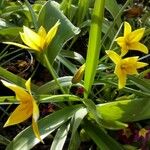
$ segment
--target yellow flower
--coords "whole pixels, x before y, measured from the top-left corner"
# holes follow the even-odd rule
[[[72,79],[72,83],[75,84],[79,83],[82,79],[84,74],[85,68],[85,62],[75,73]]]
[[[120,89],[124,87],[126,83],[126,81],[127,75],[131,75],[138,74],[137,69],[147,66],[149,64],[142,62],[138,62],[138,56],[125,58],[123,60],[118,54],[111,50],[106,51],[107,54],[114,63],[116,64],[114,73],[116,74],[119,80],[118,87]]]
[[[116,41],[121,48],[121,56],[124,56],[128,51],[129,50],[137,50],[147,54],[148,52],[148,48],[143,44],[139,42],[143,36],[145,29],[146,28],[141,28],[136,30],[132,32],[132,30],[130,24],[127,22],[125,22],[124,25],[124,36],[122,37],[118,37],[116,40]]]
[[[31,49],[39,52],[43,52],[48,46],[51,42],[55,36],[58,29],[58,27],[60,24],[60,23],[58,20],[55,25],[48,31],[48,32],[47,34],[45,30],[42,25],[41,27],[40,27],[37,33],[33,31],[29,28],[25,26],[23,26],[23,34],[21,31],[20,34],[21,38],[26,45],[18,44],[20,43],[9,42],[5,42],[3,43],[13,45],[26,49]]]
[[[141,128],[138,134],[139,138],[140,137],[146,138],[147,133],[149,133],[149,130],[145,129],[146,128]]]
[[[17,100],[21,103],[20,104],[14,111],[10,116],[6,122],[4,126],[5,127],[17,124],[22,122],[26,120],[32,116],[32,126],[35,136],[42,142],[43,142],[41,138],[40,139],[40,134],[38,128],[37,121],[39,117],[39,110],[35,100],[32,95],[31,92],[30,86],[31,80],[31,78],[29,78],[25,84],[27,91],[21,87],[18,86],[14,84],[7,82],[3,80],[1,80],[4,85],[10,89],[15,92]]]

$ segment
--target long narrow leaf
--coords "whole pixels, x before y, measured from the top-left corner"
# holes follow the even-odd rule
[[[37,87],[37,91],[35,91],[39,94],[49,94],[49,93],[58,89],[59,89],[58,85],[56,85],[54,80],[53,80],[49,82],[48,82],[45,84],[38,88]],[[72,82],[72,76],[64,76],[66,77],[62,77],[58,78],[58,80],[61,86],[64,87],[71,86],[72,84],[71,80]],[[83,86],[83,85],[79,83],[77,84],[75,85],[77,86]]]
[[[84,125],[83,127],[88,135],[89,135],[96,144],[100,150],[123,150],[123,149],[120,144],[111,137],[109,135],[96,125],[87,120],[84,121]]]
[[[72,119],[72,132],[70,140],[69,148],[68,149],[72,150],[74,146],[73,145],[78,145],[78,140],[77,142],[76,140],[77,143],[75,144],[75,141],[74,140],[75,140],[77,135],[76,132],[79,132],[77,130],[81,123],[83,119],[86,115],[87,113],[87,109],[81,109],[77,111],[74,115]]]
[[[85,97],[87,98],[90,92],[91,87],[93,83],[96,71],[97,66],[98,64],[98,60],[100,52],[101,44],[101,34],[102,28],[103,16],[104,10],[105,0],[100,0],[102,1],[96,0],[94,6],[92,17],[90,31],[88,47],[87,55],[86,60],[85,76],[84,83],[85,83],[84,85],[87,92],[85,93]]]
[[[25,84],[26,80],[12,73],[1,67],[0,68],[0,77],[6,80],[8,80],[8,81],[13,83],[19,86],[24,87],[25,87]],[[32,85],[32,90],[35,91],[37,90],[38,86],[37,86],[33,84]]]
[[[67,137],[70,126],[70,124],[63,124],[58,130],[52,143],[50,150],[62,150],[66,139]]]
[[[0,144],[8,145],[10,142],[10,140],[9,140],[5,137],[1,135],[0,136]]]

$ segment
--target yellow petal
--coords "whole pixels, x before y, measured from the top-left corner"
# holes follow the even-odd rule
[[[118,88],[121,89],[125,87],[126,83],[126,77],[127,79],[126,74],[123,74],[117,78],[119,78],[118,84]]]
[[[82,79],[84,74],[85,68],[85,64],[83,64],[76,72],[73,77],[72,79],[72,83],[75,84],[79,83]]]
[[[124,37],[120,37],[116,39],[117,44],[121,47],[121,57],[125,55],[128,51],[128,46],[127,45]]]
[[[35,136],[43,143],[44,143],[40,136],[40,135],[37,123],[33,118],[32,121],[32,126]]]
[[[150,64],[142,62],[137,62],[137,69],[140,68],[142,68]]]
[[[120,67],[120,65],[117,65],[114,72],[117,76],[118,78],[118,88],[121,89],[124,87],[125,87],[126,81],[126,74],[123,72],[122,71]]]
[[[114,63],[117,64],[120,62],[121,58],[117,53],[111,50],[107,50],[106,52],[107,54]]]
[[[33,118],[36,122],[38,120],[39,116],[39,110],[38,105],[37,105],[35,100],[33,99],[32,98],[33,110]]]
[[[26,82],[25,84],[26,88],[31,95],[31,78],[29,78]]]
[[[13,91],[14,91],[18,99],[19,100],[25,102],[31,99],[31,95],[30,97],[29,93],[26,92],[25,89],[22,88],[14,84],[12,84],[6,81],[2,80],[1,80],[4,85]]]
[[[13,42],[2,42],[5,44],[12,45],[25,49],[31,49],[31,48],[21,44]]]
[[[22,39],[24,43],[30,47],[30,49],[37,50],[35,51],[40,51],[40,48],[29,39],[27,35],[26,37],[26,34],[20,32],[21,39]]]
[[[115,40],[119,46],[122,47],[124,46],[125,43],[126,45],[125,38],[123,37],[119,37]]]
[[[139,42],[134,43],[130,44],[129,49],[131,50],[135,50],[140,51],[146,54],[148,54],[148,48],[143,44]]]
[[[45,48],[49,47],[48,46],[51,42],[55,36],[58,29],[58,27],[60,24],[60,23],[58,20],[55,25],[51,28],[47,34],[45,42]]]
[[[24,40],[25,44],[32,48],[36,47],[35,46],[39,48],[37,49],[33,49],[38,51],[41,50],[41,37],[36,33],[29,28],[24,26],[23,25],[23,29],[24,33],[23,34],[24,36],[22,40]]]
[[[125,56],[128,52],[128,49],[126,45],[125,46],[121,48],[121,57]]]
[[[121,60],[121,66],[120,64],[122,72],[124,72],[126,74],[133,75],[134,74],[138,74],[137,70],[137,66],[138,56],[134,56],[136,57],[129,57]]]
[[[127,36],[130,32],[131,34],[131,29],[132,31],[130,24],[128,22],[124,22],[124,36]]]
[[[131,43],[140,41],[143,36],[145,29],[146,28],[141,28],[139,29],[138,29],[130,33],[127,38],[130,44]]]
[[[5,127],[17,124],[22,122],[28,119],[32,114],[32,104],[31,102],[27,103],[23,102],[25,103],[21,103],[10,116],[4,126]]]
[[[43,26],[41,26],[38,31],[38,35],[44,38],[46,37],[46,32]]]

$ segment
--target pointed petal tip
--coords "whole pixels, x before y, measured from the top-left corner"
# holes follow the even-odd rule
[[[7,120],[4,125],[3,128],[13,125],[14,124],[9,124],[8,120]]]
[[[5,123],[3,127],[4,128],[9,126],[9,125]]]
[[[58,25],[62,24],[61,23],[59,19],[56,23]]]
[[[7,87],[11,85],[12,85],[12,84],[2,79],[1,81],[3,84],[4,85]]]
[[[107,50],[105,51],[107,55],[108,54],[112,51],[110,50]]]
[[[31,95],[31,78],[29,78],[26,82],[25,84],[26,88]]]

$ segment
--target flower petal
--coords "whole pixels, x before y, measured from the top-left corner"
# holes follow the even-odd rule
[[[119,76],[118,87],[120,89],[124,88],[126,84],[126,78],[127,78],[125,74],[122,74],[122,76]]]
[[[32,114],[32,103],[21,103],[10,116],[4,126],[5,127],[17,124],[22,122],[28,119]]]
[[[138,74],[137,70],[137,66],[138,56],[134,56],[136,57],[129,57],[122,60],[122,63],[125,67],[126,74],[133,75],[134,74]]]
[[[23,102],[25,102],[31,99],[31,97],[25,90],[24,88],[23,90],[23,88],[16,85],[3,80],[1,80],[4,85],[13,91],[14,91],[18,99],[19,100]]]
[[[128,48],[124,37],[120,37],[115,40],[117,43],[121,48],[121,57],[125,55],[128,51]]]
[[[124,22],[124,36],[126,36],[130,33],[131,33],[132,30],[130,24],[128,22]]]
[[[40,135],[37,123],[33,118],[32,121],[32,126],[35,136],[43,143],[44,143],[40,136]]]
[[[33,108],[33,118],[36,122],[38,120],[39,116],[39,111],[38,104],[37,106],[35,99],[34,101],[34,97],[32,100]]]
[[[142,62],[137,62],[137,69],[140,68],[142,68],[150,64]]]
[[[135,50],[140,51],[146,54],[148,54],[148,48],[143,44],[139,42],[135,42],[135,43],[130,44],[129,49],[131,50]]]
[[[38,50],[38,52],[41,48],[41,42],[44,42],[42,41],[41,41],[41,37],[35,32],[33,31],[29,28],[25,26],[23,26],[23,32],[24,30],[23,36],[24,34],[24,39],[22,39],[25,43],[27,45],[32,48],[32,47],[36,47],[34,46],[38,47],[38,49],[34,49],[34,50]]]
[[[107,54],[114,63],[117,64],[120,62],[121,58],[117,53],[111,50],[107,50],[106,52]]]
[[[25,49],[31,49],[31,48],[21,44],[13,42],[2,42],[5,44],[12,45]]]
[[[119,37],[115,40],[120,47],[123,47],[124,44],[126,44],[125,39],[124,37]]]
[[[126,83],[126,80],[127,76],[126,78],[127,75],[121,71],[120,67],[118,66],[119,67],[118,69],[116,65],[115,72],[114,72],[118,77],[118,88],[121,89],[124,87],[125,87]]]
[[[29,36],[26,36],[26,34],[20,32],[21,39],[22,39],[24,43],[30,47],[30,49],[37,50],[35,51],[40,51],[40,48],[27,37]]]
[[[38,31],[38,35],[44,38],[46,37],[46,32],[43,26],[41,26]]]
[[[26,88],[31,95],[31,78],[29,78],[26,82],[25,84]]]
[[[138,29],[130,33],[127,38],[130,43],[132,43],[140,41],[143,36],[145,29],[146,28],[142,28]]]
[[[47,34],[45,42],[45,48],[49,47],[48,46],[51,42],[55,36],[58,29],[58,27],[60,24],[60,23],[58,20],[55,25],[51,28]]]
[[[75,84],[79,83],[82,79],[84,74],[85,68],[85,62],[75,73],[72,79],[72,83]]]

